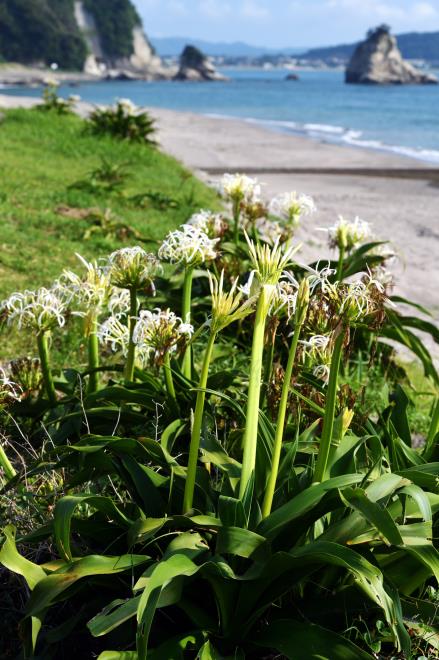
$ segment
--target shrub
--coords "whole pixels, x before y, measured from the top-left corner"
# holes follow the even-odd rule
[[[153,138],[156,131],[154,121],[146,111],[141,111],[128,100],[119,100],[114,107],[106,108],[96,108],[91,114],[88,121],[88,128],[93,134],[100,135],[109,135],[126,141],[145,143],[152,146],[157,145]]]

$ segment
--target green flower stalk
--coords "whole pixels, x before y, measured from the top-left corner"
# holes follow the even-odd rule
[[[136,355],[136,346],[133,339],[138,315],[138,305],[137,296],[138,292],[143,290],[154,295],[155,291],[154,284],[154,277],[161,272],[162,268],[160,263],[155,255],[148,253],[138,246],[131,248],[124,248],[113,253],[109,256],[108,268],[111,284],[116,287],[129,290],[130,296],[130,307],[128,319],[128,329],[129,335],[127,356],[124,375],[127,382],[133,381]]]
[[[47,332],[44,331],[37,334],[37,340],[38,350],[45,388],[48,399],[51,405],[55,406],[57,402],[56,393],[50,365],[48,339]]]
[[[183,322],[189,324],[191,320],[192,283],[195,268],[215,259],[217,255],[216,248],[219,238],[212,239],[203,231],[195,225],[183,224],[180,229],[169,233],[159,249],[159,257],[165,261],[184,266],[184,277],[182,307],[182,316]],[[182,365],[183,375],[190,380],[192,376],[192,353],[189,345],[183,356]]]
[[[99,387],[99,376],[98,372],[99,364],[99,342],[97,334],[97,320],[96,315],[92,321],[92,325],[90,333],[88,337],[88,368],[90,372],[88,387],[88,393],[90,394],[97,391]]]
[[[201,432],[205,401],[207,381],[215,342],[218,333],[232,323],[242,319],[252,312],[254,299],[252,298],[242,303],[242,293],[238,291],[238,279],[234,282],[228,294],[224,290],[224,270],[219,279],[208,273],[212,300],[212,316],[209,322],[210,330],[208,342],[203,361],[197,396],[189,453],[189,457],[183,504],[183,514],[192,509],[196,478],[196,473],[201,437]]]
[[[132,382],[134,379],[134,373],[136,353],[136,345],[134,341],[134,334],[137,321],[138,309],[137,292],[135,288],[130,288],[130,307],[128,323],[129,333],[129,338],[127,358],[126,360],[124,376],[126,382]]]
[[[325,478],[328,461],[330,452],[334,426],[339,374],[345,336],[345,328],[342,326],[338,328],[332,355],[329,379],[328,384],[322,433],[313,482],[316,483],[322,482]]]
[[[295,328],[289,354],[283,385],[276,426],[276,430],[273,450],[271,472],[266,490],[262,508],[262,514],[263,518],[267,517],[271,512],[278,474],[286,417],[291,380],[296,356],[297,348],[302,327],[305,321],[310,299],[310,294],[309,279],[304,279],[301,283],[297,298],[297,303],[295,315]]]
[[[164,357],[164,362],[163,366],[164,370],[165,381],[167,392],[174,405],[178,404],[177,403],[176,393],[173,378],[169,351]]]
[[[242,500],[254,473],[256,460],[259,413],[259,405],[261,393],[265,327],[270,308],[281,276],[296,249],[290,248],[284,254],[277,241],[271,249],[268,245],[256,245],[246,236],[252,263],[260,288],[257,306],[252,346],[250,374],[245,431],[243,441],[243,459],[239,495]]]
[[[183,287],[182,310],[182,318],[185,323],[191,323],[191,313],[192,293],[192,289],[194,269],[192,266],[187,266],[185,270]],[[190,345],[188,345],[183,356],[182,367],[183,375],[190,381],[192,374],[192,350]]]
[[[99,266],[97,262],[88,262],[78,253],[77,257],[86,270],[85,276],[80,276],[74,272],[65,270],[59,281],[59,286],[64,288],[65,292],[69,297],[73,315],[84,318],[84,335],[87,341],[88,349],[88,368],[89,372],[88,393],[94,393],[99,388],[99,343],[97,333],[98,318],[108,302],[112,292],[112,286],[110,282],[111,275],[108,268]]]

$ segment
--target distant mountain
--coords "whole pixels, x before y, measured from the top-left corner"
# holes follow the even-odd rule
[[[431,62],[439,62],[439,32],[429,32],[423,33],[413,32],[397,35],[398,45],[405,59],[424,60]],[[352,56],[354,51],[358,44],[356,43],[339,45],[330,47],[314,48],[302,54],[303,59],[330,61],[328,60],[341,60],[346,61]]]
[[[188,37],[152,37],[151,41],[156,50],[157,54],[161,56],[179,56],[182,52],[185,46],[189,44],[194,46],[207,55],[217,57],[248,57],[253,58],[280,53],[285,54],[297,54],[303,52],[304,48],[295,48],[275,49],[251,45],[243,42],[211,42],[199,39],[192,39]]]

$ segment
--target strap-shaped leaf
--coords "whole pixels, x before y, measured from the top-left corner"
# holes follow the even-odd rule
[[[96,509],[114,519],[121,525],[127,529],[131,526],[133,521],[126,517],[110,498],[96,495],[73,495],[66,496],[57,502],[54,514],[54,526],[55,540],[60,554],[64,560],[68,561],[72,560],[72,556],[70,544],[70,539],[71,521],[76,508],[80,505],[85,504]]]
[[[344,637],[334,632],[312,623],[289,620],[272,621],[255,639],[255,644],[266,649],[275,650],[285,656],[290,660],[318,660],[326,659],[335,660],[373,660],[372,656]]]
[[[261,535],[271,539],[275,538],[282,530],[283,528],[294,520],[301,517],[315,507],[326,494],[332,491],[354,485],[362,481],[363,476],[356,474],[338,477],[310,486],[295,497],[289,502],[279,508],[275,511],[259,525],[256,531]]]

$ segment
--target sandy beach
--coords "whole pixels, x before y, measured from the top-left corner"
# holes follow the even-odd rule
[[[173,155],[206,181],[215,182],[223,172],[243,172],[256,175],[264,185],[264,194],[267,198],[283,191],[297,190],[314,196],[319,212],[303,222],[297,238],[304,244],[300,258],[324,260],[331,256],[324,233],[316,230],[333,224],[339,214],[352,219],[356,214],[372,224],[376,238],[389,241],[398,256],[398,261],[392,265],[396,281],[395,292],[428,307],[439,325],[439,271],[437,264],[439,257],[439,169],[420,161],[376,151],[317,142],[310,139],[273,131],[245,121],[214,118],[190,113],[151,108],[159,129],[159,137],[163,150]],[[28,108],[39,100],[1,95],[0,108],[22,105]],[[90,106],[83,103],[78,108],[81,114],[86,114]]]
[[[268,197],[284,191],[297,190],[314,196],[318,209],[317,215],[303,221],[298,237],[303,244],[303,258],[325,259],[332,255],[327,247],[324,233],[315,230],[333,224],[339,213],[348,218],[358,215],[372,224],[377,238],[390,241],[399,258],[393,266],[396,278],[396,292],[429,307],[439,323],[439,271],[437,264],[439,257],[439,169],[419,161],[364,149],[319,143],[309,139],[267,130],[256,125],[238,120],[226,120],[164,110],[151,109],[158,122],[162,147],[208,180],[217,181],[221,173],[240,171],[256,175],[264,185],[264,194]]]

